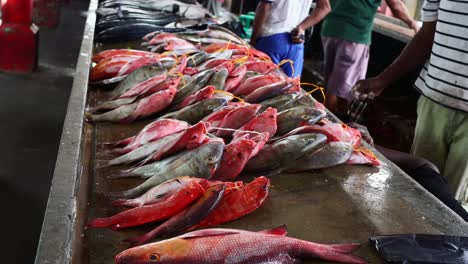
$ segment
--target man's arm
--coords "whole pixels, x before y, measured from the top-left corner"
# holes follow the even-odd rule
[[[353,89],[353,93],[355,97],[359,97],[361,99],[365,99],[368,97],[372,98],[381,94],[385,88],[391,85],[391,83],[399,79],[408,73],[416,69],[425,63],[430,56],[434,38],[436,26],[436,21],[432,22],[424,22],[422,27],[396,60],[383,72],[376,77],[360,81]]]
[[[303,35],[305,30],[315,25],[325,18],[331,11],[331,8],[329,0],[317,0],[316,5],[316,6],[310,15],[303,20],[296,28],[296,35]]]
[[[407,24],[409,28],[413,29],[416,32],[418,32],[418,27],[416,21],[409,16],[408,10],[405,4],[402,0],[385,0],[388,6],[392,12],[395,17],[401,20]]]
[[[256,9],[256,13],[255,18],[253,24],[253,28],[250,45],[255,46],[257,38],[258,38],[261,31],[271,11],[271,2],[263,1],[261,1],[258,5]]]

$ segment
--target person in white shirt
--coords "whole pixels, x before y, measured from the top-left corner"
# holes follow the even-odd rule
[[[291,60],[293,65],[286,63],[281,67],[289,77],[297,77],[301,75],[304,57],[304,31],[321,21],[331,10],[329,0],[316,0],[316,7],[310,15],[309,14],[313,0],[261,0],[257,7],[255,19],[253,25],[253,31],[251,40],[251,44],[271,57],[272,61],[277,64],[284,60]]]
[[[412,152],[416,156],[422,157],[434,163],[446,178],[457,199],[466,203],[468,196],[467,190],[468,184],[468,1],[438,0],[426,0],[423,5],[422,12],[423,26],[408,45],[396,61],[383,72],[376,77],[359,82],[353,89],[354,96],[360,99],[372,98],[381,94],[386,87],[406,74],[424,65],[419,77],[414,86],[421,94],[418,104],[417,111],[418,115]]]

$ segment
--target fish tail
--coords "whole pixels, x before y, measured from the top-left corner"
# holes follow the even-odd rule
[[[132,174],[132,172],[128,170],[124,170],[112,175],[110,175],[106,178],[111,179],[117,179],[126,178],[139,177],[139,175]]]
[[[139,203],[133,201],[133,199],[125,199],[117,198],[119,199],[112,200],[110,204],[113,206],[122,206],[135,207],[139,205]]]
[[[96,163],[95,167],[96,169],[100,169],[109,167],[113,165],[111,162],[111,160],[97,160]]]
[[[140,194],[141,194],[147,189],[143,189],[141,186],[141,185],[132,189],[126,190],[128,191],[114,192],[106,194],[106,197],[111,199],[114,198],[133,198]]]
[[[364,264],[369,262],[362,257],[352,254],[361,246],[358,244],[346,244],[328,245],[324,245],[307,242],[303,248],[306,252],[300,257],[311,258],[315,258],[319,257],[321,259],[334,262],[346,263],[359,264]]]
[[[122,148],[126,146],[132,142],[134,140],[135,136],[121,140],[112,142],[105,142],[98,144],[99,146],[104,147],[109,147],[107,148],[116,147],[122,147]]]
[[[96,228],[103,228],[108,227],[114,224],[111,218],[97,218],[88,222],[87,227]]]
[[[360,248],[360,244],[354,243],[350,243],[352,244],[342,244],[328,245],[335,251],[342,253],[351,253],[356,251]]]
[[[141,236],[131,238],[123,240],[125,242],[130,244],[130,247],[134,247],[139,246],[145,243],[151,239],[150,232]]]

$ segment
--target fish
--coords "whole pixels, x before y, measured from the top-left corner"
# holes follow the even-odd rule
[[[201,72],[192,78],[186,85],[179,89],[173,103],[177,104],[181,102],[187,97],[195,93],[207,85],[209,80],[213,76],[214,72],[213,70],[206,70],[208,71]]]
[[[257,103],[276,96],[286,92],[287,91],[293,86],[286,81],[281,81],[279,82],[267,85],[257,89],[248,95],[244,98],[245,101],[251,103]]]
[[[183,108],[177,111],[166,114],[159,118],[164,119],[162,118],[171,119],[175,119],[185,121],[191,124],[196,124],[205,117],[212,113],[216,111],[223,106],[227,104],[227,102],[225,99],[217,98],[212,98],[210,99],[206,99],[201,101],[197,103]]]
[[[231,59],[232,55],[233,55],[233,51],[231,50],[220,50],[222,51],[213,52],[208,54],[208,59],[223,59],[228,60],[226,59]]]
[[[210,127],[220,127],[223,121],[227,114],[228,114],[232,111],[242,106],[227,105],[223,107],[222,107],[216,111],[207,116],[202,119],[202,122],[208,124],[208,129],[210,129]]]
[[[195,93],[187,97],[179,104],[175,106],[174,105],[174,110],[179,110],[185,107],[201,101],[206,99],[210,99],[213,98],[215,91],[215,87],[211,85],[209,85]]]
[[[318,150],[312,151],[300,158],[286,166],[285,169],[289,169],[295,171],[306,171],[316,169],[320,169],[327,168],[342,164],[348,161],[352,154],[354,149],[352,145],[348,143],[344,142],[330,142]]]
[[[225,147],[222,159],[219,167],[216,171],[213,177],[214,180],[229,181],[235,179],[242,171],[245,165],[249,159],[256,146],[256,142],[248,139],[240,139],[230,143]]]
[[[208,85],[214,86],[216,90],[224,90],[225,83],[229,75],[229,71],[225,68],[223,68],[219,70],[213,75],[208,83]]]
[[[170,105],[176,95],[177,91],[175,87],[169,87],[169,88],[155,93],[147,97],[141,99],[129,105],[125,105],[118,108],[114,110],[101,114],[94,114],[86,113],[86,117],[89,121],[94,122],[102,122],[106,121],[111,122],[119,122],[128,123],[133,121],[139,118],[146,117],[159,112],[163,110]]]
[[[348,143],[356,147],[360,145],[361,141],[361,134],[359,130],[350,127],[345,124],[335,123],[330,122],[323,125],[307,125],[299,127],[289,132],[285,136],[293,135],[305,133],[319,133],[323,134],[327,136],[328,142],[339,142],[339,141]]]
[[[269,194],[270,180],[263,176],[256,178],[251,182],[239,188],[234,188],[229,193],[227,189],[218,206],[203,220],[192,228],[202,228],[219,225],[228,222],[233,221],[253,212],[254,211],[264,204]]]
[[[243,45],[247,45],[247,42],[243,39],[230,30],[220,25],[214,24],[212,24],[208,26],[208,30],[201,34],[207,33],[205,35],[214,38],[218,38],[223,39],[234,42],[234,43]]]
[[[216,133],[215,134],[220,137],[228,136],[232,135],[233,131],[231,131],[239,128],[247,122],[254,118],[260,109],[260,105],[252,104],[248,104],[234,109],[225,115],[222,122],[220,123],[218,128],[215,128],[210,126],[210,130],[214,129],[218,129]],[[222,130],[227,129],[229,130]]]
[[[177,64],[169,71],[169,74],[175,74],[175,75],[183,73],[186,67],[187,67],[188,57],[185,55],[181,55],[183,56],[179,56],[177,60]]]
[[[309,125],[314,124],[320,120],[325,117],[325,113],[323,111],[310,107],[298,106],[284,111],[279,113],[277,117],[277,125],[278,127],[276,135],[282,135],[298,127],[305,125]]]
[[[202,197],[195,202],[194,204],[175,215],[159,226],[144,235],[126,240],[128,242],[133,246],[141,245],[156,237],[167,236],[177,232],[180,232],[199,222],[205,218],[217,207],[223,196],[225,190],[225,186],[223,183],[213,186],[206,190]]]
[[[139,59],[142,56],[134,55],[116,55],[102,60],[96,65],[92,68],[89,77],[91,81],[97,81],[110,78],[117,76],[117,75],[121,68],[129,62]]]
[[[98,63],[107,58],[112,57],[117,55],[121,55],[128,56],[126,55],[134,56],[138,56],[153,55],[155,54],[145,51],[130,49],[110,49],[100,52],[92,57],[92,62],[97,63]]]
[[[119,98],[130,98],[142,95],[145,92],[149,89],[153,87],[157,87],[167,79],[167,74],[162,74],[164,75],[158,75],[140,83],[130,89],[119,96]],[[160,91],[165,86],[162,86],[161,84]],[[155,90],[154,92],[158,91],[159,90]]]
[[[120,68],[117,74],[117,76],[125,76],[139,68],[146,65],[151,65],[159,62],[160,58],[160,54],[154,54],[150,55],[146,55],[134,60],[128,62]]]
[[[137,100],[139,98],[135,97],[130,97],[128,98],[124,98],[112,100],[105,102],[101,103],[98,105],[94,107],[88,108],[87,111],[91,113],[96,113],[100,112],[113,110],[119,108],[119,107],[131,104]]]
[[[270,263],[271,259],[282,260],[289,258],[295,261],[299,260],[320,259],[334,262],[360,264],[367,264],[366,260],[352,253],[360,248],[360,244],[340,244],[328,245],[315,243],[285,236],[285,227],[280,227],[273,230],[267,230],[260,232],[253,232],[234,229],[226,229],[216,228],[199,230],[184,234],[173,238],[128,249],[117,255],[115,259],[116,264],[172,263],[213,264],[229,263],[233,264],[258,263]]]
[[[165,32],[154,35],[148,42],[147,45],[152,45],[157,44],[164,43],[165,40],[173,38],[177,38],[177,35],[173,33],[168,33]],[[145,38],[146,36],[142,38],[145,39]],[[147,38],[146,38],[147,41],[149,39]]]
[[[230,60],[228,59],[208,59],[201,65],[197,67],[198,71],[201,72],[211,69],[212,69],[226,62],[230,62]]]
[[[108,196],[112,198],[132,198],[143,193],[167,180],[182,176],[193,175],[202,178],[210,178],[218,167],[221,159],[224,148],[224,141],[217,139],[209,139],[211,140],[193,151],[190,155],[185,155],[166,166],[150,176],[145,182],[129,190],[115,193],[110,193]],[[139,168],[139,173],[144,173],[145,170],[151,169],[150,163],[143,168],[145,169]]]
[[[176,138],[171,142],[166,143],[149,156],[145,161],[153,160],[155,161],[159,160],[164,157],[181,151],[187,149],[187,150],[191,149],[196,148],[208,141],[206,134],[207,133],[207,129],[204,123],[198,123],[185,130]]]
[[[202,179],[196,178],[188,176],[184,176],[169,180],[164,182],[159,185],[154,187],[147,192],[141,196],[133,199],[116,199],[112,201],[112,205],[115,206],[140,207],[145,205],[156,204],[168,199],[172,194],[190,184],[195,180],[199,184]]]
[[[158,203],[138,207],[127,210],[110,217],[104,218],[98,218],[90,221],[86,226],[96,228],[110,227],[115,230],[120,229],[137,226],[166,219],[178,213],[202,196],[205,190],[198,182],[193,181],[188,184],[184,185],[164,200]]]
[[[272,107],[277,109],[280,113],[281,112],[290,108],[292,108],[286,106],[288,103],[294,100],[298,97],[301,96],[297,93],[284,93],[257,103],[263,106],[262,107],[261,110],[267,109],[268,107]]]
[[[230,78],[227,79],[224,88],[224,90],[228,92],[231,92],[237,88],[241,81],[244,77],[247,72],[247,68],[243,65],[242,65],[235,68],[230,75]]]
[[[102,43],[116,42],[133,41],[141,39],[142,37],[151,32],[157,31],[172,32],[180,32],[184,30],[179,28],[168,28],[163,26],[146,23],[138,21],[134,23],[126,23],[105,29],[98,32],[95,38],[96,41]]]
[[[248,71],[252,71],[261,73],[262,74],[267,74],[278,68],[279,67],[270,61],[254,61],[252,62],[247,62],[245,65]]]
[[[306,151],[310,151],[318,149],[324,146],[327,140],[325,135],[313,133],[308,134],[294,135],[282,139],[272,144],[266,144],[258,154],[247,162],[245,169],[247,171],[261,171],[272,170],[288,164],[296,160],[305,155]]]
[[[112,144],[114,146],[121,146],[121,148],[114,150],[114,153],[124,154],[136,149],[137,148],[151,142],[172,134],[177,133],[186,129],[189,128],[189,124],[186,122],[178,120],[164,119],[160,119],[152,122],[144,127],[137,135],[118,141],[114,143],[108,143],[108,145]]]
[[[268,133],[268,138],[276,134],[277,128],[277,110],[270,107],[240,127],[237,131],[233,133],[233,140],[241,137],[246,134],[252,134],[252,132],[247,131],[252,131],[260,133]]]
[[[270,84],[277,83],[285,79],[277,76],[263,75],[257,75],[252,77],[251,77],[246,80],[239,85],[239,87],[233,91],[233,95],[234,94],[238,96],[245,96],[255,91],[255,90]]]
[[[364,165],[377,166],[381,165],[379,160],[373,152],[367,148],[361,146],[359,147],[354,149],[353,153],[346,163],[346,164],[353,165]]]
[[[156,64],[144,66],[136,70],[123,79],[110,94],[110,98],[115,98],[119,96],[132,88],[137,85],[147,80],[156,76],[162,75],[166,73],[166,70],[161,63]]]
[[[207,58],[207,56],[208,56],[206,52],[201,51],[189,57],[187,63],[187,67],[195,68],[196,67],[203,63]]]

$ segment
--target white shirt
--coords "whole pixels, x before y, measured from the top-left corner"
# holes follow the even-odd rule
[[[428,22],[437,21],[433,47],[430,58],[421,72],[419,77],[414,85],[423,95],[436,102],[448,107],[463,111],[468,112],[468,1],[438,0],[425,0],[422,11],[422,18],[423,22]]]
[[[312,0],[267,0],[263,2],[271,2],[271,12],[268,16],[268,18],[261,30],[260,36],[263,37],[270,36],[275,34],[284,33],[289,33],[305,19],[309,14],[312,3]]]

